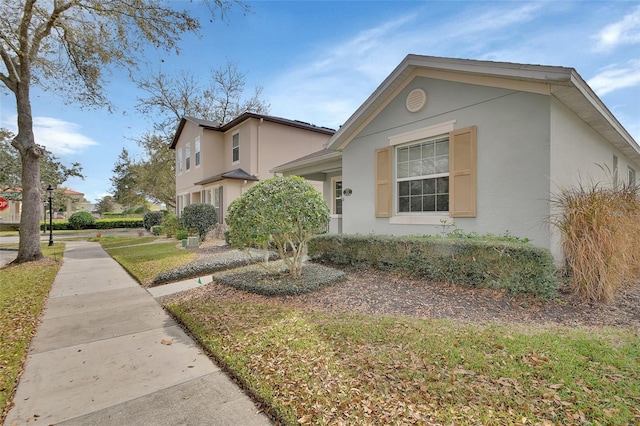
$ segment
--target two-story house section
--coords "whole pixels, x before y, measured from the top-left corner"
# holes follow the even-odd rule
[[[333,129],[325,128],[294,120],[247,112],[224,125],[191,117],[182,117],[170,146],[176,153],[176,215],[180,215],[185,206],[196,203],[207,203],[216,206],[220,224],[224,223],[225,214],[229,204],[257,181],[271,177],[270,170],[279,165],[322,149],[324,145],[335,132]]]

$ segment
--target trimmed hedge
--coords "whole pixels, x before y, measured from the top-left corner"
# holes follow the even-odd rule
[[[127,228],[143,228],[143,218],[110,218],[108,219],[98,219],[91,225],[80,229],[104,229]],[[53,230],[73,230],[68,221],[53,221]],[[41,222],[40,229],[44,230],[45,224]],[[49,224],[47,221],[46,225],[46,229],[49,230]]]
[[[557,294],[558,284],[552,255],[549,251],[525,243],[477,238],[447,238],[415,236],[411,237],[344,235],[322,235],[309,241],[309,255],[316,261],[339,265],[348,265],[356,267],[372,267],[438,281],[445,281],[472,287],[507,289],[513,294],[527,294],[543,299],[553,298]]]

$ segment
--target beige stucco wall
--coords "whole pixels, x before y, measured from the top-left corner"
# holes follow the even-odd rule
[[[189,193],[190,203],[206,202],[201,197],[201,191],[219,186],[223,186],[223,207],[225,212],[230,203],[256,182],[230,179],[223,180],[204,185],[195,185],[195,183],[216,175],[239,169],[262,180],[271,177],[270,170],[277,166],[322,149],[330,136],[325,134],[262,120],[251,118],[224,132],[207,130],[191,122],[186,122],[175,148],[177,161],[178,150],[182,150],[183,171],[176,174],[176,193],[179,198]],[[232,151],[234,134],[239,134],[240,161],[233,162]],[[201,164],[195,167],[195,140],[199,135],[201,142]],[[186,171],[185,164],[185,144],[190,144],[191,169]],[[184,207],[181,203],[177,209]]]

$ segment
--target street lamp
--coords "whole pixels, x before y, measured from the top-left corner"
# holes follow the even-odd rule
[[[47,189],[46,190],[48,194],[49,206],[49,219],[50,223],[49,234],[49,244],[47,245],[51,246],[54,244],[53,241],[52,228],[53,230],[52,221],[52,199],[54,190],[51,185],[48,185]]]

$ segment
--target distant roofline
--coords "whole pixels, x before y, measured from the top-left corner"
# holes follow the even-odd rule
[[[306,122],[250,112],[245,112],[228,123],[223,125],[216,122],[200,119],[194,117],[186,116],[182,117],[170,145],[170,149],[174,149],[181,133],[187,121],[191,122],[208,130],[223,132],[228,131],[249,119],[257,119],[296,128],[331,136],[337,131],[327,127],[317,126]]]

